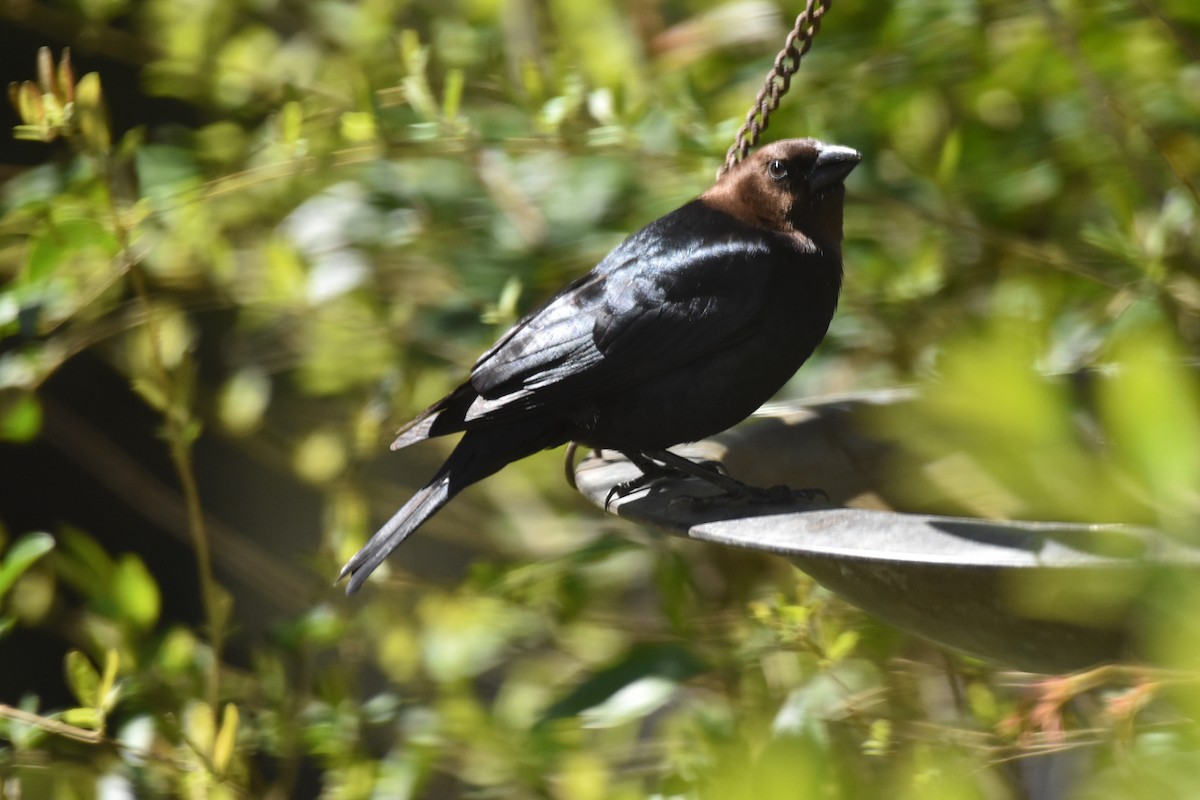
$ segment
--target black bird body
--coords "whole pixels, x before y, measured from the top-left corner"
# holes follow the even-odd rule
[[[400,431],[393,450],[438,435],[466,432],[442,468],[342,570],[350,593],[414,530],[462,488],[529,454],[570,441],[636,455],[709,436],[740,422],[782,387],[820,343],[833,317],[841,282],[842,181],[859,159],[857,152],[808,139],[779,142],[763,147],[724,176],[704,195],[642,228],[615,249],[589,273],[570,284],[514,326],[475,363],[468,380]]]

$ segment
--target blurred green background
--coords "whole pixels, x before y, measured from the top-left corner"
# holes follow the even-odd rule
[[[456,384],[496,334],[639,227],[706,189],[800,8],[766,1],[376,0],[67,0],[0,5],[4,82],[15,82],[0,173],[0,797],[67,797],[1034,798],[1200,797],[1200,584],[1167,570],[1139,597],[1143,664],[1048,681],[1013,674],[899,633],[842,603],[782,561],[661,538],[588,507],[562,480],[561,452],[535,456],[469,490],[432,521],[351,601],[329,584],[338,567],[433,470],[452,442],[387,453],[390,432]],[[864,152],[848,184],[843,301],[825,344],[783,392],[783,400],[920,382],[931,387],[916,411],[878,424],[906,445],[892,478],[920,506],[990,517],[1142,522],[1194,539],[1200,507],[1200,398],[1194,369],[1200,326],[1200,7],[1192,0],[901,0],[836,2],[764,138],[814,136]],[[1060,752],[1049,794],[1037,794],[1039,755]]]

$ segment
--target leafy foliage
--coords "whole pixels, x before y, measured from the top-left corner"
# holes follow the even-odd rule
[[[1148,664],[1038,682],[927,646],[864,616],[781,564],[680,543],[630,543],[627,529],[573,503],[552,455],[515,466],[467,495],[422,533],[442,549],[395,558],[366,597],[346,604],[326,582],[397,496],[369,470],[392,427],[450,388],[493,335],[636,228],[705,188],[784,36],[786,14],[770,3],[370,2],[58,2],[99,37],[154,46],[140,77],[147,93],[181,99],[200,110],[203,123],[112,130],[105,94],[109,79],[43,53],[33,81],[11,75],[20,138],[47,142],[47,162],[18,173],[0,190],[0,438],[19,444],[39,437],[46,383],[82,352],[99,355],[158,415],[198,564],[202,625],[162,617],[164,600],[179,591],[135,552],[113,553],[74,528],[0,537],[0,646],[16,625],[60,639],[75,707],[45,711],[36,695],[0,698],[0,784],[28,796],[91,796],[102,782],[140,796],[387,797],[1016,797],[1009,761],[1074,747],[1084,754],[1075,797],[1193,796],[1200,790],[1195,580],[1171,572],[1134,587],[1093,587],[1067,605],[1085,617],[1113,594],[1146,607]],[[1200,397],[1194,372],[1200,305],[1200,14],[1192,0],[1121,2],[838,2],[769,128],[773,137],[812,135],[859,148],[867,156],[848,187],[845,296],[827,343],[785,392],[792,397],[926,380],[933,386],[915,412],[877,422],[908,445],[893,475],[914,502],[984,516],[1143,521],[1192,539],[1200,506]],[[261,621],[271,635],[257,638],[211,567],[238,559],[206,520],[194,449],[200,436],[229,440],[322,494],[325,530],[288,617]],[[392,455],[406,486],[424,478],[426,455]],[[438,566],[468,547],[470,569],[448,578]],[[265,583],[296,554],[272,552]],[[220,358],[204,356],[219,316]],[[1060,376],[1091,375],[1082,394]]]

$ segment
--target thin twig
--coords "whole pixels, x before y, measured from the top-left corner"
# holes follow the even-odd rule
[[[162,411],[171,460],[179,479],[187,513],[188,528],[195,556],[212,657],[212,661],[207,678],[207,697],[209,705],[215,708],[218,704],[224,616],[221,612],[217,587],[213,573],[204,516],[191,457],[193,436],[188,429],[194,423],[180,411],[184,404],[177,396],[178,386],[162,358],[160,333],[151,302],[148,284],[140,262],[135,258],[128,228],[118,206],[114,158],[109,152],[95,156],[100,162],[103,188],[114,233],[117,239],[122,261],[128,272],[134,295],[144,314],[151,364],[162,393]]]
[[[52,734],[89,744],[99,744],[106,741],[105,735],[100,731],[83,728],[65,723],[61,721],[29,712],[4,704],[0,704],[0,717],[12,720],[38,728]]]

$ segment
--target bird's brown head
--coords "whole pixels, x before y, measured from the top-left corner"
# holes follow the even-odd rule
[[[764,145],[726,173],[700,198],[703,202],[755,227],[798,234],[822,250],[840,250],[845,179],[861,159],[861,155],[851,148],[827,144],[815,139],[790,139]]]

